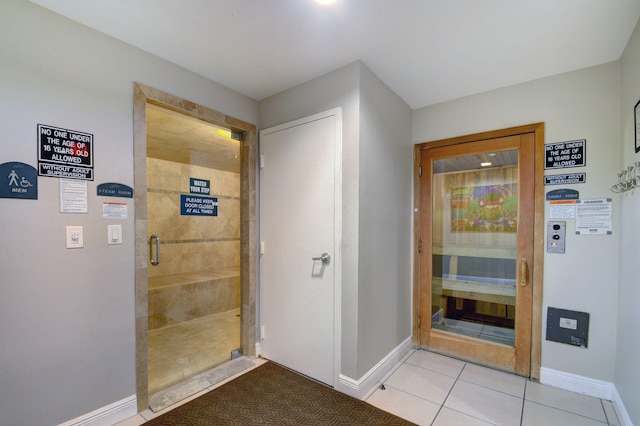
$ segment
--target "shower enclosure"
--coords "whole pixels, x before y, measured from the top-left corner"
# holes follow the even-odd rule
[[[241,352],[241,289],[240,274],[241,252],[241,182],[240,135],[228,129],[152,104],[147,104],[147,157],[146,164],[149,261],[148,268],[148,390],[150,394],[227,361]]]

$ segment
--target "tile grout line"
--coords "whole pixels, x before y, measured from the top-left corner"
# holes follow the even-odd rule
[[[608,418],[607,411],[604,406],[603,400],[600,397],[600,403],[602,410],[603,408],[604,415],[607,425],[610,425],[609,419]]]
[[[587,416],[560,408],[545,404],[531,400],[526,400],[525,398],[525,401],[527,401],[533,404],[549,408],[554,410],[561,411],[568,414],[597,422],[604,425],[609,425],[609,424],[608,420],[602,421],[592,417]],[[607,419],[606,412],[605,414],[605,419]]]
[[[521,414],[520,425],[522,425],[524,418],[524,413],[526,398],[527,388],[529,380],[525,380],[524,393],[523,391],[522,399],[522,403]]]
[[[443,401],[431,424],[432,425],[433,425],[443,408],[453,389],[460,378],[461,375],[464,370],[467,366],[467,362],[464,362],[464,364],[462,368],[455,379],[455,380],[449,391]]]

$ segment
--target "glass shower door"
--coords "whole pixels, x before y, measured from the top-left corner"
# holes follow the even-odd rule
[[[148,379],[149,393],[155,392],[231,359],[241,348],[240,219],[240,141],[233,138],[230,130],[151,104],[147,108],[147,198],[149,245],[148,288]]]

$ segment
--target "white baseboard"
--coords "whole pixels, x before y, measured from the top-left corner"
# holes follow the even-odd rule
[[[74,419],[68,421],[59,425],[60,426],[110,426],[116,423],[120,422],[137,414],[137,399],[135,394],[128,397]]]
[[[361,399],[411,350],[411,337],[409,337],[394,349],[385,357],[359,379],[357,380],[344,375],[340,374],[339,378],[339,382],[337,390],[357,398]]]
[[[562,389],[614,402],[616,411],[623,426],[633,426],[633,423],[615,386],[613,383],[590,378],[547,368],[542,367],[540,371],[540,383]]]
[[[633,423],[617,390],[614,385],[612,402],[614,403],[616,411],[622,426],[633,426]]]
[[[602,399],[608,400],[612,401],[614,387],[613,383],[603,381],[569,373],[542,367],[540,370],[540,383],[562,389],[567,390]]]

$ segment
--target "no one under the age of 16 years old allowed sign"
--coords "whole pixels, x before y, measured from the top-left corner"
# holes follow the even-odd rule
[[[586,162],[585,153],[586,141],[585,139],[572,141],[548,144],[545,144],[545,169],[552,169],[585,166]]]
[[[38,124],[38,138],[39,148],[38,153],[39,175],[52,177],[87,180],[93,180],[93,135],[87,133]]]

